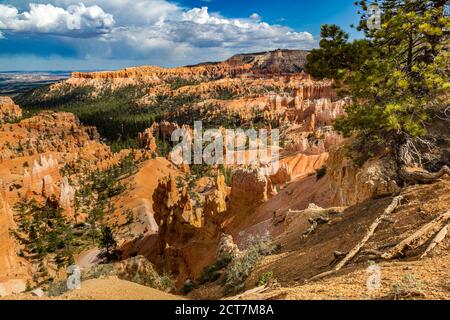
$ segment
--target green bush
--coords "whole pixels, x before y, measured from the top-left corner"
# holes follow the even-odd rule
[[[271,270],[270,272],[266,272],[260,275],[260,276],[256,284],[257,287],[266,285],[271,278],[273,278],[273,273]]]
[[[421,291],[421,283],[414,275],[409,273],[404,276],[401,282],[393,285],[390,292],[388,296],[389,299],[398,300],[407,299],[411,299],[417,297],[423,297],[423,293]]]
[[[325,176],[327,172],[327,168],[326,166],[322,166],[320,169],[316,170],[316,176],[317,180],[319,180]]]
[[[233,259],[233,255],[227,254],[223,256],[212,265],[207,267],[203,270],[201,275],[198,281],[200,285],[209,282],[214,282],[218,280],[220,278],[221,274],[219,271],[227,267]]]
[[[231,264],[227,271],[224,289],[225,294],[230,294],[240,292],[244,287],[245,281],[264,256],[271,255],[274,251],[276,247],[272,244],[272,240],[269,234],[262,236],[250,237],[248,241],[247,248],[242,255]]]
[[[189,293],[190,292],[196,288],[196,286],[195,282],[194,282],[189,279],[187,280],[186,280],[181,290],[182,293],[185,294]]]

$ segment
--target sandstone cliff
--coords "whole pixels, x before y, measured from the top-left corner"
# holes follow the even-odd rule
[[[17,256],[17,252],[18,250],[14,239],[11,234],[11,232],[15,227],[13,216],[13,213],[8,203],[7,197],[2,180],[0,178],[0,297],[6,295],[24,291],[26,287],[26,282],[29,276],[27,264],[25,260]]]
[[[0,124],[2,124],[6,122],[14,121],[20,119],[22,116],[22,112],[21,108],[14,103],[11,98],[7,97],[0,97]]]
[[[353,161],[346,156],[346,151],[345,146],[340,146],[330,154],[330,158],[327,163],[330,181],[332,187],[335,191],[332,202],[338,206],[347,206],[359,203],[371,197],[382,195],[391,194],[399,191],[400,189],[395,180],[397,176],[396,169],[396,165],[392,160],[380,158],[367,161],[362,167],[358,167]]]
[[[250,73],[257,75],[287,74],[303,72],[303,66],[306,62],[306,58],[307,52],[303,51],[287,50],[277,50],[277,51],[254,54],[237,55],[223,62],[201,64],[194,66],[181,67],[169,69],[151,66],[146,66],[124,69],[119,71],[90,73],[74,72],[71,78],[86,79],[105,79],[128,78],[143,78],[166,77],[175,76],[184,78],[211,79],[215,79],[225,77],[234,77]]]

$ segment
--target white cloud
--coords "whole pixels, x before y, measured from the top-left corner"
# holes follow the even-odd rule
[[[8,30],[8,32],[33,32],[48,33],[67,36],[61,39],[69,46],[76,49],[80,56],[86,57],[99,56],[108,59],[141,59],[166,65],[194,63],[206,60],[219,60],[236,53],[269,50],[278,48],[309,49],[317,43],[309,32],[298,32],[287,26],[267,24],[257,13],[245,18],[230,19],[209,11],[207,7],[187,9],[167,0],[82,0],[83,4],[79,4],[79,0],[34,0],[41,5],[33,5],[27,14],[18,12],[17,8],[10,6],[3,6],[0,15],[0,30]],[[78,33],[68,29],[66,25],[71,16],[80,16],[83,26]],[[16,7],[23,8],[29,1],[19,0],[10,0]],[[10,26],[6,28],[2,27],[2,23]]]
[[[114,20],[112,15],[104,12],[100,7],[95,5],[87,7],[81,3],[77,5],[71,5],[66,9],[56,7],[51,4],[29,4],[29,11],[21,12],[15,7],[7,5],[0,4],[0,30],[4,30],[13,32],[50,34],[74,37],[91,37],[109,32],[114,25]]]
[[[250,17],[250,19],[257,21],[260,21],[261,20],[261,16],[259,14],[255,13],[253,13]]]
[[[250,49],[255,46],[262,47],[297,47],[310,45],[314,40],[311,34],[304,32],[297,32],[287,27],[269,24],[251,19],[230,19],[224,18],[217,14],[210,14],[207,7],[196,8],[183,12],[181,20],[170,20],[160,21],[160,24],[148,28],[137,37],[155,37],[164,39],[170,42],[187,44],[193,47],[213,47],[230,48],[237,47]]]

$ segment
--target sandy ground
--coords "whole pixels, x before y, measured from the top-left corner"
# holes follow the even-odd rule
[[[45,297],[41,298],[35,297],[30,294],[23,294],[4,298],[2,299],[27,300],[181,300],[183,298],[148,287],[111,277],[106,279],[95,279],[84,281],[82,284],[81,289],[72,291],[58,297]]]
[[[426,258],[424,260],[404,262],[388,262],[380,264],[381,286],[379,289],[368,289],[367,282],[369,274],[366,268],[362,268],[346,270],[334,277],[323,279],[323,280],[287,288],[281,288],[271,289],[261,293],[252,294],[252,293],[241,295],[240,298],[246,300],[322,300],[326,299],[339,300],[362,300],[387,299],[394,285],[402,283],[402,280],[408,275],[413,275],[417,282],[417,286],[413,289],[421,294],[411,298],[416,299],[439,300],[450,300],[450,270],[448,269],[450,265],[450,252],[443,256]]]
[[[81,253],[75,260],[75,264],[81,268],[89,268],[99,263],[100,259],[99,261],[98,254],[100,253],[100,249],[94,248],[89,250],[88,250]]]

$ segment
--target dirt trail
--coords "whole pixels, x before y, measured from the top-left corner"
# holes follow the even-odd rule
[[[101,251],[97,248],[93,248],[93,249],[88,250],[81,253],[75,260],[75,264],[81,268],[89,268],[99,263],[100,261],[98,257],[99,252]]]

